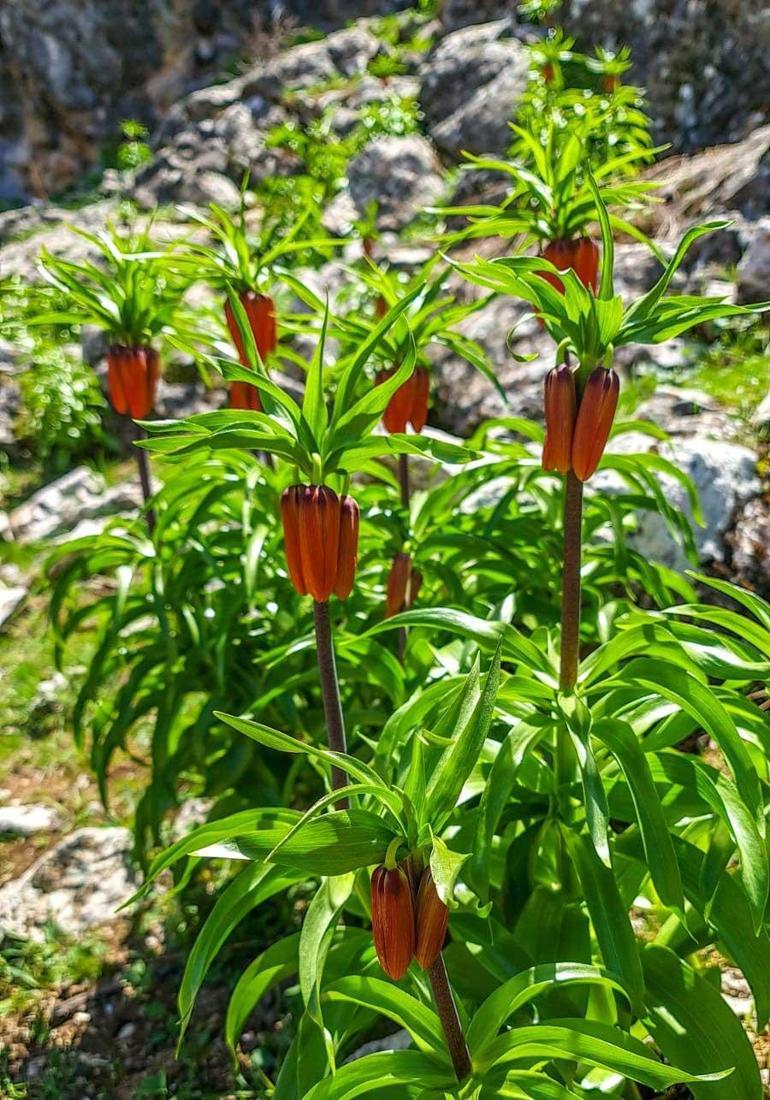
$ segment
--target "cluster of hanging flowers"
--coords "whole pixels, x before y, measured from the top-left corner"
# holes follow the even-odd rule
[[[386,865],[377,866],[372,876],[371,888],[372,930],[375,949],[382,969],[392,979],[398,981],[404,977],[412,960],[416,959],[421,968],[428,969],[436,962],[445,941],[448,919],[448,909],[439,897],[430,869],[424,869],[415,895],[407,868],[402,864],[389,869]]]
[[[275,304],[271,296],[249,290],[240,293],[239,298],[246,314],[260,358],[265,363],[270,354],[275,351],[277,344],[277,330]],[[230,406],[235,409],[261,411],[261,403],[258,388],[244,381],[232,381],[230,388]],[[250,364],[245,349],[242,334],[230,302],[225,303],[225,318],[231,338],[236,348],[242,366],[249,368]]]
[[[559,271],[574,270],[581,282],[587,287],[596,292],[598,284],[599,258],[599,249],[597,243],[589,237],[580,237],[569,240],[556,240],[547,244],[540,255],[554,265]],[[564,284],[554,273],[545,271],[540,273],[545,280],[558,291],[564,293]]]
[[[580,481],[587,481],[595,471],[603,454],[612,426],[619,396],[619,378],[614,369],[597,366],[590,375],[583,389],[582,394],[578,395],[573,371],[563,363],[549,372],[545,380],[545,411],[546,435],[542,458],[543,468],[565,474],[572,471]]]
[[[394,556],[387,580],[385,617],[389,618],[410,607],[418,595],[422,581],[421,573],[414,567],[414,563],[410,554],[400,551]]]
[[[157,385],[160,374],[160,360],[157,352],[152,347],[113,345],[107,351],[107,378],[109,395],[112,406],[119,415],[127,415],[134,419],[144,419],[150,414],[154,407]]]
[[[421,432],[427,420],[430,385],[430,378],[428,370],[418,366],[407,380],[392,395],[383,415],[383,423],[388,433],[404,433],[410,423],[415,432]],[[376,384],[382,384],[394,374],[396,370],[385,370],[377,373]]]
[[[316,602],[326,602],[332,594],[346,600],[353,588],[358,554],[359,510],[356,501],[349,495],[339,496],[327,486],[296,484],[284,490],[281,499],[281,514],[289,576],[299,595],[311,595]]]

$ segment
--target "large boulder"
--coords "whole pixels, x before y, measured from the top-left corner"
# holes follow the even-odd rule
[[[350,197],[358,214],[364,217],[373,205],[376,209],[378,227],[382,230],[398,230],[408,225],[423,208],[440,200],[444,187],[441,166],[430,143],[418,134],[401,137],[382,137],[371,142],[353,159],[348,168],[348,183]]]
[[[510,37],[511,25],[509,19],[465,28],[446,35],[429,56],[421,70],[422,86],[420,101],[432,136],[439,149],[451,158],[458,158],[462,152],[503,154],[510,144],[511,136],[509,125],[526,86],[528,67],[526,54],[520,42]]]
[[[765,217],[755,224],[749,237],[749,244],[737,268],[738,301],[745,303],[758,303],[770,300],[770,217]]]
[[[753,120],[764,116],[770,96],[770,68],[766,62],[770,48],[770,14],[765,0],[564,0],[558,11],[558,21],[577,37],[580,48],[592,48],[596,42],[609,46],[629,45],[634,63],[627,79],[646,88],[657,140],[672,142],[676,150],[696,149],[740,137]]]

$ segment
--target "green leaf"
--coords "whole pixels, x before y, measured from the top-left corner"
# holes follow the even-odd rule
[[[699,1078],[676,1067],[665,1065],[651,1057],[642,1043],[613,1026],[592,1021],[566,1020],[543,1022],[535,1026],[517,1028],[497,1038],[486,1049],[483,1059],[477,1058],[473,1068],[488,1071],[531,1059],[564,1059],[571,1062],[580,1061],[618,1073],[657,1089],[672,1085],[707,1079],[717,1080],[727,1076],[729,1071],[715,1071]]]
[[[254,865],[243,870],[228,886],[218,899],[197,937],[188,958],[178,994],[178,1004],[180,1016],[180,1045],[190,1019],[198,992],[213,960],[233,928],[254,908],[270,897],[284,890],[298,880],[298,876],[273,867]]]
[[[433,846],[430,857],[430,867],[435,886],[440,898],[450,909],[456,907],[457,903],[454,898],[454,892],[457,879],[464,864],[469,858],[468,854],[457,853],[451,850],[440,837],[434,834],[432,838]]]
[[[342,1066],[335,1075],[320,1082],[309,1091],[303,1100],[350,1100],[358,1096],[385,1091],[396,1086],[410,1087],[418,1080],[423,1090],[430,1088],[451,1090],[456,1083],[456,1078],[451,1070],[445,1068],[433,1057],[418,1051],[384,1051],[370,1054]]]
[[[421,1003],[413,996],[397,985],[378,978],[356,975],[352,975],[338,980],[328,986],[324,993],[325,999],[359,1004],[386,1016],[408,1031],[418,1048],[424,1052],[436,1054],[441,1061],[447,1060],[445,1040],[438,1017],[434,1011]]]
[[[763,1093],[757,1061],[743,1027],[721,996],[718,990],[667,948],[651,945],[641,951],[647,992],[647,1013],[644,1020],[658,1046],[673,1063],[694,1075],[735,1067],[727,1082],[693,1082],[691,1090],[697,1100],[721,1100],[729,1096],[730,1100],[761,1100]]]
[[[563,833],[580,880],[598,944],[606,967],[619,978],[627,991],[635,1008],[643,1002],[644,986],[638,948],[628,914],[620,895],[614,873],[601,862],[588,838],[579,836],[565,828]]]
[[[484,1058],[486,1048],[497,1036],[502,1027],[525,1005],[540,995],[558,986],[577,984],[595,984],[626,996],[624,988],[613,975],[602,968],[580,963],[561,962],[541,964],[516,975],[498,987],[475,1012],[467,1032],[467,1042],[473,1056]]]
[[[228,1046],[233,1053],[248,1018],[258,1001],[276,985],[297,972],[298,966],[299,933],[295,933],[272,944],[254,960],[240,976],[229,1001],[225,1026],[225,1038]]]
[[[603,719],[594,723],[591,733],[607,746],[619,763],[632,795],[652,879],[662,901],[669,906],[683,908],[682,884],[678,864],[665,817],[646,757],[637,739],[628,724],[619,720]]]
[[[355,877],[351,874],[324,879],[311,901],[300,934],[299,957],[299,972],[300,986],[307,1012],[322,1032],[330,1068],[335,1068],[335,1054],[333,1038],[324,1024],[321,1003],[320,986],[327,957],[341,909],[349,899],[354,885]]]
[[[486,678],[486,682],[478,703],[470,720],[453,730],[452,739],[439,760],[428,783],[427,796],[427,814],[434,828],[438,830],[456,806],[464,784],[476,764],[491,724],[500,677],[500,661],[501,647],[499,643]]]

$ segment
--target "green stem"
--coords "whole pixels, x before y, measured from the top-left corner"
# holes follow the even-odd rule
[[[458,1081],[463,1082],[471,1073],[471,1061],[454,998],[449,982],[443,955],[440,953],[435,963],[427,970],[438,1015],[441,1022],[450,1056]]]
[[[347,753],[346,738],[333,643],[328,601],[321,602],[313,601],[313,608],[318,664],[329,748],[334,752]],[[348,783],[347,773],[341,768],[335,765],[332,769],[332,789],[339,789]],[[337,809],[346,809],[348,805],[347,799],[341,799],[335,804]]]

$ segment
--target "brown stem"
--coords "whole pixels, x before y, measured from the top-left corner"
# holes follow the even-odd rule
[[[458,1081],[464,1081],[471,1073],[471,1061],[455,1002],[449,982],[443,955],[439,954],[435,962],[427,971],[432,989],[437,1012],[442,1025],[448,1049]]]
[[[142,493],[145,509],[146,521],[150,535],[154,534],[155,524],[155,514],[153,509],[146,507],[152,496],[152,490],[149,466],[148,453],[142,448],[135,446],[134,450],[136,455]],[[139,428],[136,440],[143,439],[146,434],[143,429]]]
[[[577,680],[579,659],[579,642],[581,599],[581,558],[583,483],[570,471],[566,476],[563,530],[563,556],[560,685],[561,691],[572,691]]]
[[[402,506],[408,509],[410,504],[410,484],[408,458],[408,454],[400,454],[398,465],[399,480]]]
[[[346,738],[333,643],[328,601],[321,602],[313,601],[313,609],[318,663],[329,748],[335,752],[343,753],[347,751]],[[347,772],[335,765],[332,769],[332,789],[339,789],[348,783]],[[341,799],[335,804],[337,809],[346,809],[348,805],[347,799]]]

